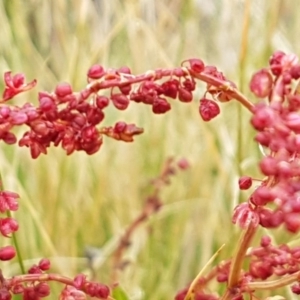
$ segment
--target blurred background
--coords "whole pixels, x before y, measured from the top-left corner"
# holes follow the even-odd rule
[[[217,261],[227,258],[232,254],[239,232],[231,223],[231,211],[248,193],[239,194],[237,181],[240,174],[259,176],[256,165],[261,154],[253,140],[254,133],[249,126],[250,115],[234,102],[221,105],[222,115],[210,123],[201,121],[198,111],[198,101],[205,86],[199,84],[194,101],[188,105],[178,102],[172,102],[172,110],[165,115],[153,115],[149,108],[133,103],[124,113],[111,107],[107,111],[103,125],[111,125],[121,120],[144,128],[145,132],[130,145],[105,138],[101,151],[92,156],[76,152],[69,157],[60,149],[54,148],[36,160],[31,159],[28,149],[1,144],[0,167],[6,189],[14,191],[21,195],[20,208],[16,215],[20,225],[18,235],[26,267],[42,257],[50,257],[53,263],[53,270],[69,276],[82,272],[90,273],[85,249],[95,248],[96,258],[94,268],[96,279],[104,283],[110,283],[111,256],[124,230],[140,212],[151,189],[150,180],[157,176],[168,156],[185,157],[192,164],[189,170],[176,176],[162,194],[164,205],[159,212],[135,232],[125,258],[131,262],[120,275],[119,283],[130,299],[172,299],[178,290],[186,286],[222,244],[227,244]],[[86,85],[86,72],[91,65],[98,63],[106,67],[129,66],[136,75],[152,69],[179,66],[184,59],[197,57],[212,65],[216,66],[252,100],[247,84],[252,72],[266,65],[272,52],[278,50],[300,54],[299,32],[300,24],[300,12],[294,0],[209,0],[59,0],[2,0],[0,4],[0,71],[23,72],[28,80],[38,79],[38,85],[32,92],[17,96],[13,103],[37,102],[37,92],[43,90],[52,91],[59,81],[70,82],[77,91]],[[277,243],[289,242],[291,237],[279,232],[269,232]],[[16,274],[19,265],[10,263],[0,266],[6,274]],[[220,287],[212,285],[210,289],[221,292]],[[293,237],[295,245],[299,241]]]

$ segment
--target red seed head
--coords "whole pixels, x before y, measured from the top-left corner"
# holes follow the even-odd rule
[[[165,82],[161,85],[162,91],[165,96],[175,99],[177,96],[179,84],[179,81],[176,79],[171,79]]]
[[[178,92],[178,99],[182,102],[191,102],[193,100],[193,96],[191,92],[192,91],[187,90],[187,89],[179,87]]]
[[[161,114],[165,113],[171,109],[171,105],[166,101],[167,100],[161,97],[159,97],[155,99],[153,103],[152,108],[153,113],[157,114]]]
[[[263,247],[267,247],[271,244],[271,240],[270,236],[266,236],[268,235],[264,236],[261,238],[260,246],[261,245]]]
[[[178,167],[182,170],[185,170],[189,168],[190,166],[190,164],[187,159],[183,158],[181,159],[177,162]]]
[[[15,74],[12,78],[13,85],[15,88],[19,88],[23,85],[25,81],[25,77],[24,74],[20,73]]]
[[[272,76],[270,73],[267,69],[262,69],[254,74],[251,79],[250,84],[250,89],[257,97],[262,98],[266,97],[269,95],[272,88],[273,81]]]
[[[191,69],[195,72],[198,73],[202,73],[200,72],[204,71],[205,67],[204,62],[202,60],[198,59],[194,58],[196,59],[189,59],[188,61],[190,64]]]
[[[5,261],[10,260],[14,258],[16,254],[16,252],[14,248],[15,247],[9,246],[5,246],[1,248],[0,249],[0,259],[1,261]]]
[[[0,218],[0,231],[3,236],[7,237],[12,233],[18,230],[19,226],[17,221],[15,219],[8,217],[6,218]]]
[[[91,79],[99,79],[105,75],[105,71],[103,67],[101,65],[97,64],[93,65],[88,71],[87,76]]]
[[[300,295],[300,283],[297,283],[291,286],[291,288],[292,292],[297,295]]]
[[[109,104],[109,98],[105,96],[97,96],[96,99],[96,106],[101,109],[102,109],[108,106]]]
[[[51,264],[49,260],[49,259],[44,258],[42,259],[41,259],[38,265],[39,268],[43,271],[49,270],[51,266]]]
[[[56,86],[55,93],[58,97],[62,98],[71,94],[73,93],[72,88],[70,84],[66,83],[60,83]]]
[[[300,78],[300,64],[295,64],[297,65],[292,66],[290,70],[291,77],[296,80]]]
[[[50,97],[44,96],[39,99],[40,105],[40,109],[44,112],[49,112],[54,111],[56,110],[56,106],[54,100]]]
[[[239,183],[239,187],[241,190],[245,190],[249,189],[252,185],[252,178],[248,176],[242,176],[241,178],[240,176],[238,183]]]
[[[220,113],[220,109],[218,105],[215,101],[209,99],[203,98],[199,100],[201,101],[200,102],[199,111],[200,115],[204,121],[209,121],[214,118]]]
[[[127,96],[121,93],[116,93],[118,94],[113,94],[111,97],[111,99],[115,107],[120,110],[125,110],[129,105],[129,100]]]
[[[41,282],[37,284],[34,288],[34,292],[35,292],[37,296],[42,298],[46,297],[50,295],[50,288],[48,283],[44,282]]]
[[[287,55],[283,52],[281,51],[277,51],[270,57],[269,62],[271,69],[272,74],[276,76],[279,76],[281,74],[282,70],[282,59]]]

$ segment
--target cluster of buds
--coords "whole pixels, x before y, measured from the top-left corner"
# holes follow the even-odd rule
[[[100,65],[94,65],[87,72],[87,86],[79,92],[74,92],[72,86],[67,83],[59,83],[53,92],[40,92],[38,96],[39,106],[27,103],[22,106],[7,105],[6,102],[13,98],[18,94],[33,88],[36,84],[35,80],[29,83],[25,83],[25,78],[23,74],[12,75],[10,71],[4,74],[5,87],[3,97],[0,101],[0,139],[9,145],[17,142],[21,146],[29,147],[32,158],[37,158],[41,153],[46,154],[48,146],[61,146],[69,155],[75,151],[84,151],[88,154],[93,154],[99,150],[103,142],[103,136],[127,142],[132,142],[135,136],[142,133],[143,129],[131,124],[121,121],[112,126],[106,127],[100,126],[105,117],[104,110],[112,103],[117,110],[126,110],[131,102],[141,103],[151,106],[154,114],[163,114],[171,109],[170,100],[177,99],[181,102],[185,103],[193,101],[193,93],[196,87],[196,79],[206,82],[206,91],[199,103],[199,113],[204,121],[209,121],[220,113],[220,109],[217,103],[230,100],[235,90],[235,86],[229,81],[215,67],[207,66],[199,59],[191,59],[183,62],[181,67],[170,69],[159,69],[139,75],[133,75],[128,67],[122,67],[118,69],[105,69]],[[28,129],[18,141],[13,128],[24,124]],[[206,95],[210,95],[209,99]]]
[[[22,295],[22,299],[27,300],[39,300],[49,296],[51,292],[49,282],[57,282],[65,285],[65,286],[60,295],[60,300],[68,300],[73,299],[79,300],[87,299],[87,296],[93,297],[99,299],[110,299],[110,291],[109,287],[103,284],[89,281],[87,280],[85,275],[81,274],[77,275],[74,279],[72,279],[56,274],[46,273],[50,268],[50,261],[47,259],[41,259],[37,265],[34,265],[29,269],[27,274],[17,275],[6,280],[2,274],[0,274],[0,298],[3,300],[11,300],[13,295]]]
[[[250,258],[249,275],[253,279],[259,279],[264,280],[274,275],[277,276],[283,276],[289,274],[293,274],[300,271],[300,247],[296,247],[292,248],[285,244],[277,246],[272,245],[270,236],[264,236],[261,240],[260,246],[249,250],[249,254]]]
[[[10,237],[10,235],[17,231],[19,227],[18,222],[11,216],[11,212],[17,210],[19,206],[17,200],[19,197],[19,195],[13,192],[7,191],[0,191],[0,214],[6,214],[6,217],[0,219],[0,233],[5,237]],[[0,260],[5,261],[10,260],[16,256],[16,252],[13,246],[9,245],[0,248]]]
[[[287,230],[293,233],[299,232],[300,228],[300,166],[299,162],[300,146],[300,117],[299,113],[300,105],[300,92],[298,87],[300,75],[300,64],[298,58],[292,54],[288,55],[281,52],[276,52],[270,59],[269,67],[261,70],[254,74],[250,83],[250,89],[258,98],[265,98],[269,99],[254,106],[251,122],[252,125],[257,132],[255,139],[264,149],[265,155],[259,163],[260,170],[265,177],[260,181],[260,185],[256,188],[249,198],[248,202],[241,204],[236,208],[233,219],[234,223],[238,223],[243,227],[247,227],[251,221],[266,228],[274,228],[284,225]],[[252,182],[250,177],[242,177],[239,183],[241,189],[251,188]]]
[[[244,293],[249,294],[251,299],[259,299],[254,293],[259,290],[263,290],[279,288],[297,282],[291,288],[293,293],[300,294],[300,247],[292,248],[286,245],[273,246],[269,236],[263,237],[259,247],[250,248],[250,243],[258,227],[275,228],[282,226],[291,233],[298,233],[300,229],[300,119],[299,111],[300,107],[300,65],[298,57],[293,54],[288,54],[278,51],[271,56],[268,67],[255,73],[250,82],[250,89],[261,101],[255,105],[245,101],[236,91],[233,97],[246,107],[252,113],[251,124],[257,132],[255,140],[260,146],[264,155],[259,164],[263,179],[255,179],[248,176],[242,176],[238,183],[241,190],[247,190],[255,186],[247,201],[240,204],[234,210],[232,221],[243,229],[242,238],[238,244],[235,256],[231,259],[218,265],[205,276],[201,276],[195,284],[177,294],[176,299],[203,299],[240,300],[244,299]],[[223,296],[208,292],[208,284],[214,278],[217,282],[227,284],[227,288]],[[225,97],[220,97],[222,92],[218,94],[219,101],[224,101],[227,97],[232,95],[231,90],[236,87],[231,82]],[[244,269],[243,265],[246,258],[248,262],[248,267]],[[268,282],[269,277],[274,280]]]

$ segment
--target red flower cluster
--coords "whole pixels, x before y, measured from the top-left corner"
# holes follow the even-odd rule
[[[295,273],[300,271],[300,247],[291,248],[287,245],[283,245],[277,246],[272,245],[271,240],[269,236],[265,236],[261,239],[261,243],[260,247],[253,248],[249,254],[250,258],[249,276],[251,276],[252,280],[256,279],[260,279],[264,280],[272,276],[272,275],[281,276]]]
[[[56,274],[48,274],[44,272],[50,270],[50,261],[47,259],[43,259],[36,265],[34,265],[29,269],[28,274],[20,275],[15,276],[6,280],[0,272],[0,282],[1,286],[0,291],[0,298],[4,300],[8,300],[12,299],[12,295],[22,295],[22,299],[27,300],[39,300],[50,295],[50,287],[48,283],[50,281],[55,281],[66,285],[62,291],[59,299],[63,300],[72,299],[86,299],[86,295],[100,299],[108,299],[110,292],[108,286],[102,284],[89,281],[86,279],[85,275],[79,274],[73,280]]]
[[[17,200],[19,197],[19,195],[13,192],[5,191],[0,191],[0,213],[6,213],[9,211],[16,211],[18,208],[18,204]],[[10,217],[6,217],[4,218],[0,218],[0,230],[1,234],[5,237],[9,237],[13,232],[17,231],[19,227],[18,223],[14,218]],[[4,261],[9,260],[11,260],[16,254],[14,247],[10,246],[5,246],[1,248],[0,249],[0,260]]]
[[[258,132],[255,139],[258,143],[264,147],[267,154],[261,161],[259,165],[261,172],[265,177],[259,187],[255,189],[248,201],[248,205],[243,204],[236,208],[234,218],[234,222],[238,222],[243,227],[243,223],[247,223],[250,219],[254,219],[262,226],[268,228],[277,227],[283,223],[289,232],[298,232],[300,229],[300,167],[299,163],[300,145],[300,117],[298,112],[300,107],[300,93],[295,87],[300,77],[300,66],[298,58],[294,55],[288,55],[281,52],[277,52],[271,57],[269,67],[257,72],[252,78],[250,84],[250,88],[255,95],[262,98],[267,97],[269,102],[258,103],[254,108],[251,123]],[[240,181],[241,190],[247,186],[245,179]],[[272,209],[267,208],[271,204]]]
[[[13,131],[13,127],[24,125],[30,128],[19,141],[19,145],[29,147],[32,157],[36,158],[42,153],[47,154],[47,148],[53,145],[62,147],[68,155],[76,151],[84,151],[88,154],[93,154],[99,150],[103,141],[103,135],[127,142],[133,141],[134,136],[142,133],[143,129],[137,127],[133,124],[127,124],[121,121],[110,127],[99,127],[105,117],[104,109],[111,103],[117,110],[126,110],[131,102],[143,103],[152,107],[153,114],[164,114],[172,108],[168,99],[177,99],[184,103],[192,101],[196,85],[195,79],[199,79],[207,83],[207,93],[221,101],[227,101],[231,99],[230,94],[235,86],[224,77],[215,67],[207,66],[199,59],[191,59],[183,62],[189,66],[172,69],[159,69],[140,75],[132,75],[130,69],[126,67],[105,70],[101,65],[94,65],[87,71],[88,84],[81,92],[74,92],[71,85],[67,83],[61,83],[57,85],[53,93],[40,92],[38,98],[39,104],[38,108],[28,102],[22,106],[10,106],[3,103],[20,93],[32,88],[37,84],[35,80],[26,85],[23,73],[12,76],[11,72],[5,73],[4,80],[6,85],[0,105],[0,140],[12,145],[18,141]],[[204,97],[200,101],[199,112],[204,121],[209,121],[220,113],[217,101]]]

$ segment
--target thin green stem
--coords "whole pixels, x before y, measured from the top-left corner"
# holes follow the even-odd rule
[[[16,250],[18,262],[20,269],[23,275],[24,274],[26,273],[20,249],[19,244],[17,239],[16,234],[14,231],[12,234],[13,245],[14,244]],[[0,171],[0,192],[4,191],[4,187],[1,173]],[[10,219],[12,216],[12,215],[11,211],[7,210],[6,214]]]
[[[250,290],[271,290],[280,288],[291,284],[295,282],[299,281],[300,276],[300,272],[296,272],[296,273],[288,275],[279,279],[270,281],[255,282],[251,282],[247,284],[247,286],[249,289]]]
[[[245,70],[245,65],[247,56],[248,48],[248,37],[250,18],[250,8],[251,0],[247,0],[245,3],[243,28],[242,29],[242,35],[240,52],[239,59],[239,88],[242,93],[244,86]],[[241,163],[243,159],[243,111],[241,106],[237,106],[238,125],[237,128],[237,167],[238,175],[241,176],[242,174]],[[241,203],[241,192],[239,196]]]

